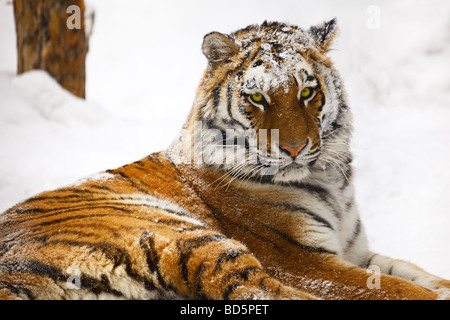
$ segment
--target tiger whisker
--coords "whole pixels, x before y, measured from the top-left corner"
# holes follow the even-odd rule
[[[219,180],[220,180],[216,187],[213,189],[215,190],[219,187],[221,187],[223,182],[224,182],[227,177],[232,177],[236,174],[234,173],[237,172],[245,165],[245,163],[243,164],[239,164],[238,166],[234,167],[230,170],[225,172],[225,173],[210,184],[210,186],[217,182]]]

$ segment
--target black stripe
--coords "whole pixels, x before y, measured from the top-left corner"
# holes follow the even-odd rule
[[[17,297],[23,294],[30,300],[34,300],[34,298],[30,290],[22,285],[16,284],[11,283],[6,281],[0,281],[0,289],[5,289],[7,290]]]
[[[152,208],[167,212],[176,215],[186,217],[190,217],[192,216],[183,212],[177,211],[170,209],[161,207],[157,205],[153,205],[148,203],[127,203],[125,204],[120,201],[125,200],[133,200],[140,201],[140,199],[137,199],[131,196],[125,196],[118,194],[116,195],[121,195],[117,198],[103,198],[83,199],[82,203],[83,202],[91,202],[95,204],[102,205],[122,205],[126,207],[134,206]],[[71,209],[74,207],[63,207],[59,208],[46,209],[49,210],[67,209]],[[75,201],[65,201],[65,203],[77,203],[81,201],[73,200]],[[98,208],[95,206],[89,206],[88,208],[94,209]],[[160,198],[155,198],[159,200],[165,200]]]
[[[250,62],[254,61],[256,58],[258,54],[262,49],[261,45],[260,47],[257,48],[254,52],[251,58],[250,57]]]
[[[322,248],[320,247],[313,247],[302,244],[297,241],[286,234],[275,228],[269,225],[262,223],[258,223],[261,225],[277,234],[290,243],[300,248],[309,252],[315,252],[322,253],[335,254],[337,253]]]
[[[248,266],[242,271],[232,270],[228,271],[226,275],[222,278],[227,282],[231,279],[235,278],[235,280],[239,280],[248,281],[250,273],[256,274],[258,272],[262,270],[259,267],[255,266]]]
[[[92,185],[88,187],[98,189],[102,190],[104,190],[108,191],[108,193],[115,193],[117,192],[112,190],[112,189],[105,185]],[[107,194],[107,193],[103,193],[106,194]]]
[[[281,251],[284,249],[274,241],[272,239],[264,237],[259,234],[253,230],[248,227],[241,225],[239,224],[241,223],[236,223],[230,219],[227,219],[230,221],[228,222],[234,225],[234,226],[244,231],[244,232],[257,238],[261,241],[272,245],[275,250],[279,250]]]
[[[60,215],[65,213],[86,210],[91,211],[99,209],[111,209],[125,212],[130,214],[135,211],[128,208],[133,206],[151,208],[159,210],[175,215],[182,217],[192,217],[189,215],[181,212],[168,209],[162,208],[148,204],[142,203],[129,203],[125,204],[119,203],[112,201],[108,201],[105,203],[101,203],[97,201],[99,199],[93,199],[94,205],[90,204],[71,207],[64,207],[44,209],[38,208],[33,208],[22,210],[21,213],[43,213],[54,212],[46,215],[41,215],[34,217],[27,217],[22,220],[10,221],[5,222],[0,226],[5,227],[29,222],[33,220],[37,220],[51,217],[52,216]],[[99,214],[93,215],[89,213],[85,215],[85,217],[100,216]],[[120,205],[125,207],[113,206],[115,205]],[[107,214],[102,214],[101,216],[109,215]],[[128,216],[132,218],[135,216]],[[88,201],[87,198],[84,202]],[[77,217],[83,217],[82,215]],[[182,222],[186,223],[184,220]]]
[[[153,153],[147,156],[147,160],[151,162],[156,164],[157,163],[162,164],[161,160],[159,158],[159,153]]]
[[[234,123],[239,125],[245,130],[249,129],[248,128],[247,126],[242,123],[238,120],[233,117],[231,107],[232,109],[232,103],[233,83],[230,81],[227,86],[227,108],[228,114],[230,118]]]
[[[281,182],[280,185],[302,189],[307,191],[314,195],[327,204],[330,209],[334,214],[336,217],[340,218],[341,216],[340,210],[337,208],[333,197],[332,196],[326,189],[319,186],[305,183],[301,182],[295,182],[285,183]]]
[[[105,198],[83,198],[82,203],[78,206],[71,207],[69,206],[64,206],[56,208],[43,209],[39,208],[19,209],[17,213],[23,214],[32,213],[41,213],[56,212],[48,215],[42,215],[24,220],[20,221],[20,222],[33,220],[50,217],[50,216],[57,215],[72,211],[91,210],[103,208],[108,208],[123,211],[129,213],[133,212],[128,208],[132,206],[151,208],[157,209],[175,215],[185,217],[191,217],[190,215],[183,212],[177,211],[170,209],[147,203],[127,203],[125,204],[120,201],[125,200],[135,200],[139,201],[140,200],[130,196],[125,196],[118,194],[114,194],[121,196],[112,198],[109,197]],[[72,203],[79,203],[81,200],[72,200],[68,201],[66,200],[61,204]],[[67,197],[61,197],[57,200],[63,200]],[[124,208],[116,207],[118,206],[123,206]],[[19,223],[19,221],[14,221],[14,223]],[[68,199],[73,197],[67,196]],[[156,198],[162,200],[162,199]]]
[[[202,119],[205,119],[205,110],[208,104],[203,104],[199,107],[200,111],[200,117],[198,118]],[[208,119],[207,121],[212,121],[212,119]],[[183,128],[184,130],[184,127]]]
[[[307,79],[309,75],[306,70],[307,69],[302,68],[300,71],[300,73],[302,73],[306,81],[306,79]]]
[[[232,105],[233,84],[230,80],[227,85],[227,110],[229,118],[229,121],[231,121],[231,125],[240,123],[236,120],[234,118],[231,111]]]
[[[308,157],[312,157],[317,155],[317,154],[321,152],[321,150],[320,149],[316,149],[315,151],[307,155]]]
[[[303,207],[291,204],[285,203],[264,202],[262,203],[277,207],[281,207],[294,211],[306,214],[312,218],[316,221],[322,224],[332,230],[334,230],[333,226],[326,220],[309,210]]]
[[[323,63],[321,63],[321,60],[316,53],[312,50],[308,50],[307,48],[303,54],[302,53],[298,50],[295,52],[299,53],[302,57],[304,53],[307,54],[308,58],[313,61],[313,65],[318,64],[323,65]]]
[[[345,173],[340,172],[340,171],[337,173],[341,173],[343,177],[343,181],[342,185],[340,189],[342,191],[348,186],[349,186],[351,179],[353,170],[351,166],[347,164],[346,163],[346,168],[344,172]]]
[[[280,56],[275,54],[272,54],[271,57],[278,62],[282,61],[283,60],[285,59]]]
[[[377,254],[375,253],[373,254],[368,258],[365,268],[366,270],[371,264],[372,260]]]
[[[248,254],[249,253],[241,250],[231,249],[221,253],[219,257],[216,261],[214,272],[215,273],[221,268],[222,264],[227,262],[232,261],[234,262],[237,258],[244,254]]]
[[[322,92],[321,94],[321,100],[320,104],[321,103],[318,109],[318,113],[319,112],[321,113],[326,102],[326,98],[324,94]]]
[[[110,192],[98,192],[87,189],[81,189],[83,190],[78,190],[80,194],[57,195],[45,196],[36,196],[26,200],[20,204],[36,202],[46,200],[61,200],[73,198],[78,198],[84,199],[87,194],[102,195],[106,195]],[[58,189],[52,192],[60,194],[65,192],[78,193],[74,190],[78,189],[70,189],[67,188],[63,189]],[[105,186],[89,186],[89,187],[108,190],[111,191]],[[20,214],[25,210],[21,208],[17,208],[15,211]]]
[[[176,292],[172,286],[166,283],[163,278],[160,271],[159,262],[160,260],[158,252],[156,248],[155,242],[155,238],[153,233],[147,231],[140,237],[139,242],[141,249],[145,253],[147,265],[152,273],[155,273],[159,284],[164,290],[171,290]]]
[[[84,214],[82,215],[75,215],[63,218],[51,220],[52,221],[39,222],[33,225],[33,227],[38,227],[47,226],[60,223],[62,222],[66,222],[72,220],[77,220],[81,219],[82,220],[89,219],[94,217],[115,216],[117,215],[107,214],[92,214],[86,215],[88,214]],[[118,209],[116,208],[112,208],[108,207],[108,208],[113,209]],[[76,211],[78,210],[74,210],[72,211]]]
[[[392,275],[393,273],[394,264],[392,264],[386,274],[388,275]]]
[[[118,200],[118,198],[103,197],[101,198],[86,198],[86,195],[70,194],[71,195],[55,196],[42,197],[31,199],[32,200],[40,201],[49,200],[53,200],[57,201],[62,200],[61,203],[73,203],[86,202],[90,202],[100,200]],[[17,208],[16,213],[20,214],[24,214],[32,212],[44,212],[44,209],[36,208],[27,208],[29,209]],[[109,195],[109,193],[104,193],[90,192],[89,195]],[[116,193],[111,194],[112,195],[121,195]],[[50,209],[45,210],[54,210],[55,208]],[[76,199],[74,200],[67,200],[69,199]]]
[[[245,63],[246,63],[248,58],[250,54],[250,52],[247,52],[244,56],[240,64],[235,68],[227,72],[226,78],[230,78],[231,75],[238,72],[239,71],[241,71],[241,69]]]
[[[134,162],[131,164],[134,164],[138,166],[144,166],[144,163],[140,160]]]
[[[211,92],[213,96],[213,105],[216,113],[218,112],[218,108],[220,101],[220,92],[222,88],[223,81],[221,81]]]
[[[229,300],[232,293],[239,285],[238,283],[233,283],[225,288],[223,295],[223,300]]]
[[[65,282],[68,280],[69,276],[65,274],[58,268],[49,264],[34,260],[28,260],[30,261],[11,262],[5,263],[1,265],[1,271],[12,272],[10,273],[21,272],[26,272],[35,274],[41,276],[45,276],[57,282]],[[81,282],[82,288],[87,289],[96,294],[99,294],[104,292],[112,294],[116,296],[122,296],[123,294],[118,291],[113,289],[109,286],[109,282],[105,276],[100,280],[81,274],[80,278]]]
[[[110,260],[113,264],[113,270],[122,265],[126,266],[125,267],[126,274],[133,279],[142,284],[148,289],[153,290],[155,289],[153,282],[140,275],[133,270],[131,259],[129,254],[126,250],[107,242],[97,242],[93,243],[82,241],[69,240],[63,239],[65,240],[53,240],[45,242],[43,246],[59,244],[66,244],[72,247],[87,247],[92,249],[90,250],[97,250],[102,252],[106,258]],[[119,292],[110,288],[109,283],[105,275],[102,275],[101,286],[98,288],[94,288],[99,286],[98,282],[99,280],[86,276],[82,275],[81,282],[84,287],[87,284],[91,291],[97,294],[103,291],[111,293],[115,295],[123,295]],[[98,293],[98,289],[102,289]]]
[[[34,227],[39,226],[51,225],[51,224],[63,222],[71,220],[84,219],[84,218],[89,219],[93,217],[99,217],[110,216],[115,217],[118,215],[112,214],[85,214],[83,215],[71,216],[63,218],[50,221],[43,222],[35,224]],[[137,217],[137,219],[135,215],[127,215],[126,218],[131,219],[145,220],[152,223],[168,225],[177,225],[182,224],[180,225],[192,224],[185,220],[167,219],[162,219],[158,218],[158,222],[153,219],[148,219],[144,217]],[[109,206],[103,206],[99,207],[95,207],[91,209],[105,208],[119,210],[131,213],[134,211],[127,210],[123,210],[120,208]],[[194,224],[193,229],[203,229],[203,227]],[[88,209],[91,207],[87,207],[75,210],[73,211]],[[169,211],[162,209],[162,211],[166,211],[170,213]],[[152,208],[160,209],[156,207],[152,207]],[[69,212],[68,210],[63,213]],[[91,223],[88,224],[90,227]]]
[[[139,185],[135,183],[134,179],[128,176],[122,172],[115,170],[111,172],[106,171],[109,173],[112,173],[118,175],[124,180],[128,182],[132,185],[132,187],[145,194],[148,194],[148,190],[150,187],[144,182],[140,180],[139,183],[142,184],[148,188],[148,189],[144,189],[139,186]]]
[[[226,238],[224,235],[218,234],[214,234],[216,235],[211,235],[203,236],[191,239],[183,240],[181,239],[177,240],[176,246],[180,257],[180,263],[182,276],[185,283],[189,286],[189,280],[188,282],[189,275],[189,271],[187,267],[187,263],[190,258],[192,254],[192,250],[203,246],[215,241],[221,241]]]
[[[260,268],[253,266],[249,266],[251,267],[247,267],[241,272],[239,272],[234,270],[230,271],[224,276],[224,280],[228,282],[228,281],[233,278],[237,279],[235,281],[239,280],[248,281],[250,273],[256,273],[260,271],[261,271]],[[225,300],[229,300],[230,296],[235,289],[240,286],[242,286],[242,284],[238,282],[234,282],[225,288],[223,295],[223,299]]]
[[[237,72],[235,76],[238,80],[241,80],[242,78],[243,73],[244,75],[244,70],[241,70]]]
[[[251,40],[246,44],[243,46],[242,47],[243,50],[245,50],[250,47],[262,41],[262,38],[258,37],[255,38]]]
[[[208,298],[204,292],[203,293],[203,289],[201,281],[203,276],[203,272],[205,269],[205,264],[202,262],[199,267],[197,272],[196,279],[195,287],[196,289],[196,298],[203,300],[205,300]]]
[[[264,283],[266,280],[271,279],[273,279],[269,276],[264,276],[266,277],[262,277],[259,281],[259,287],[263,289],[265,290],[263,291],[267,291],[267,287]],[[279,289],[280,291],[279,287],[276,292],[276,294],[279,294]]]
[[[134,164],[133,169],[135,169],[145,173],[149,173],[148,169],[145,167],[144,166],[142,163],[138,164],[136,163],[132,163],[133,166]]]
[[[2,228],[8,227],[22,223],[30,222],[28,221],[33,220],[37,220],[42,218],[46,218],[50,216],[57,215],[69,212],[88,210],[104,209],[104,208],[131,213],[132,211],[127,209],[111,206],[104,205],[95,207],[89,206],[81,206],[68,209],[63,208],[53,209],[48,209],[44,210],[39,208],[39,211],[48,212],[52,211],[59,210],[58,212],[48,215],[44,216],[40,216],[33,218],[25,218],[24,220],[12,221],[8,221],[1,224]],[[82,215],[75,216],[78,218],[98,216],[105,216],[109,215],[112,216],[116,216],[109,214],[86,214]],[[47,225],[56,222],[64,221],[60,218],[58,221],[54,220],[35,224],[35,225]]]
[[[318,65],[315,63],[313,63],[312,66],[314,70],[317,74],[321,74],[322,72]],[[298,51],[297,53],[299,53]]]
[[[352,233],[351,238],[347,240],[347,243],[345,249],[346,250],[350,249],[354,244],[361,232],[361,222],[359,218],[358,218],[354,227],[354,229]]]
[[[350,201],[345,204],[347,211],[351,209],[353,207],[354,203],[354,198],[351,198]]]
[[[254,68],[260,66],[263,64],[263,60],[261,59],[257,61],[250,66]]]

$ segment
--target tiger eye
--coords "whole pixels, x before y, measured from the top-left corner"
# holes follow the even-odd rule
[[[303,90],[302,88],[301,95],[301,96],[305,98],[309,96],[311,93],[311,92],[310,88],[304,88]]]
[[[263,95],[259,93],[256,93],[251,95],[251,99],[256,102],[258,102],[262,101],[263,97]]]

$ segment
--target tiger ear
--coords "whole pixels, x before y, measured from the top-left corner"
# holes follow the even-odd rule
[[[229,36],[222,34],[218,32],[212,32],[205,35],[203,39],[202,51],[208,60],[210,64],[215,65],[226,60],[234,55],[238,52],[237,46]]]
[[[313,26],[307,31],[314,40],[315,44],[323,51],[326,52],[332,41],[335,37],[337,32],[337,19],[333,18],[332,20],[324,22],[316,26]]]

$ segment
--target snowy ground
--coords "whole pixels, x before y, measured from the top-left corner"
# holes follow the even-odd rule
[[[87,62],[87,102],[76,98],[63,90],[43,72],[37,71],[16,77],[14,26],[10,1],[0,0],[0,190],[0,212],[26,197],[73,182],[86,175],[134,161],[152,152],[166,148],[182,125],[190,109],[196,88],[206,62],[200,50],[203,35],[210,31],[230,32],[251,23],[261,23],[264,19],[290,22],[305,27],[337,16],[340,27],[340,35],[331,54],[345,81],[354,115],[356,129],[353,142],[355,160],[357,200],[373,250],[414,262],[431,272],[450,279],[450,171],[448,167],[450,155],[450,2],[446,0],[422,1],[324,1],[195,1],[152,1],[86,0],[88,6],[96,11],[96,19]]]

